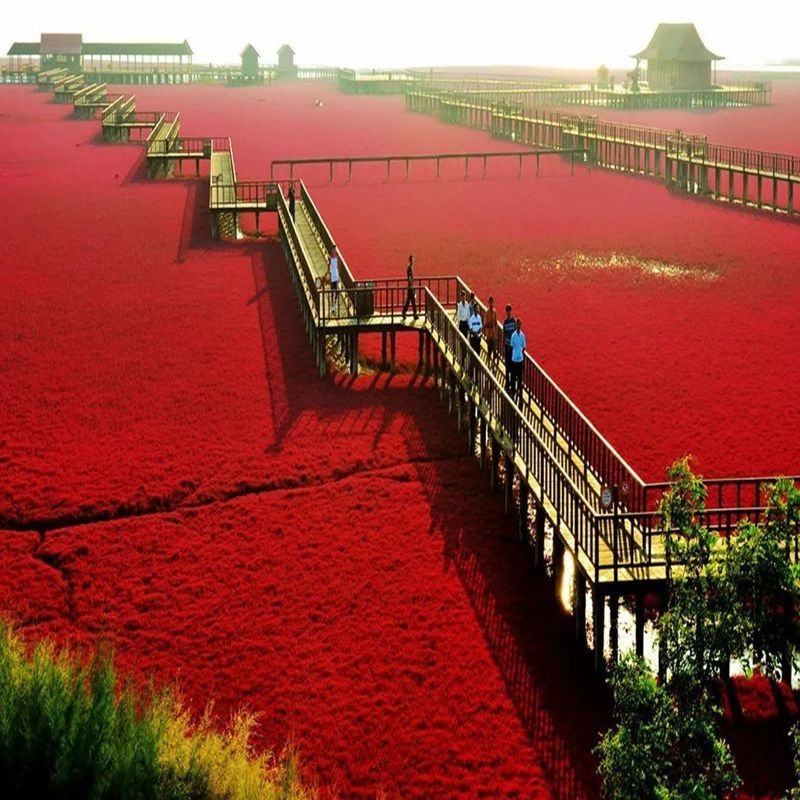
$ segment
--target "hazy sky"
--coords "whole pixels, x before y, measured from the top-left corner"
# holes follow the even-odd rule
[[[37,40],[41,32],[81,32],[88,41],[189,41],[199,61],[234,62],[245,43],[253,43],[266,63],[274,61],[277,48],[286,41],[297,51],[297,63],[361,67],[466,64],[510,64],[548,66],[626,65],[630,54],[645,46],[657,22],[695,22],[708,47],[728,58],[720,67],[800,57],[800,0],[764,0],[747,4],[741,0],[602,0],[522,1],[514,0],[403,0],[395,2],[357,2],[353,0],[311,0],[279,2],[272,0],[216,0],[139,3],[122,0],[37,0],[26,3],[4,3],[2,53],[15,40]]]

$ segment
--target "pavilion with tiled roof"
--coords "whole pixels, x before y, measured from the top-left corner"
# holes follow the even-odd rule
[[[647,61],[646,79],[651,89],[657,90],[678,89],[678,90],[707,88],[712,85],[712,65],[723,58],[709,50],[703,42],[694,24],[690,23],[660,23],[657,28],[647,47],[633,56],[639,61]]]

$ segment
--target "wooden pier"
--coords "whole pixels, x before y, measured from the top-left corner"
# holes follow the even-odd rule
[[[662,181],[668,187],[716,201],[792,216],[796,213],[795,197],[800,179],[800,156],[790,155],[710,143],[705,136],[689,134],[682,131],[606,122],[594,116],[531,108],[509,110],[496,105],[456,100],[435,92],[411,92],[406,95],[406,109],[437,115],[443,121],[486,131],[496,138],[514,141],[525,146],[582,151],[585,165],[648,176]]]
[[[147,115],[150,133],[146,144],[155,157],[172,158],[174,153],[198,154],[194,142],[209,143],[209,206],[215,237],[240,238],[237,216],[241,213],[277,213],[279,233],[304,324],[320,374],[333,367],[358,373],[360,334],[380,333],[384,363],[394,363],[397,335],[417,337],[419,369],[431,379],[463,436],[464,453],[476,456],[493,489],[502,491],[506,513],[516,515],[519,539],[529,545],[538,571],[546,573],[546,539],[552,538],[551,570],[559,593],[567,557],[574,566],[571,588],[576,636],[582,646],[592,648],[596,669],[604,670],[607,641],[614,661],[619,653],[619,603],[629,599],[634,606],[635,650],[643,653],[645,596],[665,598],[667,571],[663,534],[656,507],[666,485],[645,483],[530,354],[525,354],[521,394],[514,399],[506,392],[503,360],[490,358],[483,342],[481,350],[474,350],[455,324],[455,301],[471,288],[457,276],[418,277],[413,284],[419,315],[402,314],[408,288],[404,279],[356,280],[340,248],[340,288],[336,292],[327,284],[328,254],[337,244],[302,180],[294,183],[300,188],[294,216],[290,214],[283,186],[273,181],[241,181],[237,176],[229,137],[179,137],[179,115],[162,112],[137,112],[131,98],[117,97],[103,110],[103,128],[135,123],[136,115]],[[719,534],[719,547],[723,547],[742,519],[760,520],[765,508],[763,484],[775,478],[734,478],[708,481],[709,497],[702,521]],[[627,145],[634,134],[653,151],[662,145],[661,135],[647,128],[619,131],[607,138]],[[587,614],[592,618],[593,641],[587,641]],[[579,131],[584,136],[597,131],[592,125]],[[566,145],[574,133],[560,130]],[[796,561],[800,553],[791,551],[787,556]],[[714,157],[708,145],[702,157]]]
[[[616,109],[635,110],[673,108],[688,109],[769,105],[772,101],[772,84],[768,81],[739,82],[732,85],[715,85],[703,88],[678,90],[651,89],[642,87],[635,91],[627,87],[602,88],[590,83],[569,83],[562,80],[487,73],[456,73],[431,70],[365,71],[338,69],[337,76],[339,88],[344,92],[354,94],[402,94],[410,92],[438,92],[451,99],[477,103],[523,103],[533,106],[592,106]]]

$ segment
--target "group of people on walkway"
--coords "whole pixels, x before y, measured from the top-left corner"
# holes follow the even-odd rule
[[[505,372],[505,387],[510,396],[518,402],[521,397],[525,350],[527,345],[521,318],[514,318],[511,304],[505,306],[505,317],[500,323],[493,296],[489,296],[486,311],[482,311],[473,291],[468,298],[466,291],[462,288],[455,312],[455,320],[459,330],[467,339],[473,350],[481,357],[485,340],[488,363],[493,367],[497,367],[500,351],[499,340],[502,335]],[[410,254],[406,269],[406,296],[401,315],[406,316],[411,310],[415,319],[419,316],[416,300],[416,289],[414,271],[414,256]],[[329,253],[328,276],[331,288],[337,293],[335,303],[338,308],[338,292],[340,287],[339,258],[335,246]]]
[[[471,292],[468,299],[466,291],[462,289],[455,313],[455,317],[459,330],[468,340],[474,351],[480,355],[482,351],[482,343],[485,339],[487,356],[490,365],[496,365],[499,355],[499,339],[502,335],[505,372],[505,387],[511,397],[518,401],[521,396],[526,338],[522,328],[522,319],[513,317],[511,304],[505,306],[506,317],[499,323],[493,295],[489,297],[486,312],[482,313],[475,294]]]

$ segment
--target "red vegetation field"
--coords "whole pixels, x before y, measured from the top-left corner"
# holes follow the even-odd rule
[[[575,659],[564,620],[547,585],[533,586],[530,565],[473,461],[459,456],[462,444],[433,393],[410,377],[317,378],[278,245],[216,245],[209,238],[202,186],[153,184],[139,179],[140,148],[96,144],[97,124],[64,120],[65,110],[26,87],[2,88],[3,177],[8,239],[0,271],[0,330],[2,336],[0,608],[13,614],[30,634],[85,644],[110,639],[125,670],[179,683],[197,706],[214,697],[221,717],[241,702],[261,714],[263,745],[279,747],[290,737],[300,748],[307,776],[347,797],[431,797],[593,797],[597,789],[590,749],[608,720],[605,694]]]
[[[525,320],[532,352],[644,479],[662,480],[667,464],[688,451],[697,458],[697,468],[706,476],[797,474],[792,363],[798,358],[800,225],[671,193],[654,181],[577,168],[572,177],[567,164],[544,159],[540,177],[516,179],[516,162],[490,164],[488,178],[463,180],[463,163],[450,163],[437,182],[432,165],[415,165],[407,182],[400,165],[389,182],[383,165],[358,165],[350,184],[343,166],[329,186],[326,166],[300,169],[358,278],[401,274],[409,252],[415,253],[419,273],[462,275],[483,297],[492,292],[501,304],[510,301]],[[180,108],[187,130],[232,133],[237,166],[242,177],[265,177],[270,159],[327,155],[452,152],[515,148],[480,133],[404,111],[402,97],[350,97],[313,85],[232,91],[194,87],[180,92],[151,86],[137,93],[145,104]],[[629,120],[707,132],[713,140],[754,145],[754,130],[764,130],[763,148],[785,149],[779,131],[792,130],[800,109],[800,82],[776,82],[776,105],[770,109],[727,109],[716,112],[660,112],[652,118],[630,116]],[[683,278],[653,274],[653,260],[679,270]],[[415,358],[414,344],[408,342],[407,358]],[[749,133],[736,134],[738,119]]]
[[[527,559],[473,462],[459,456],[461,444],[432,392],[412,376],[317,379],[280,250],[275,243],[219,245],[210,240],[204,183],[151,183],[142,177],[140,148],[99,144],[99,123],[65,119],[69,110],[27,87],[1,87],[0,168],[5,247],[0,255],[0,375],[0,608],[10,609],[32,633],[80,643],[111,639],[125,669],[179,681],[197,705],[214,696],[221,714],[242,701],[261,714],[264,745],[296,740],[309,775],[346,796],[459,797],[596,797],[592,746],[609,720],[606,693],[577,661],[550,587],[534,582]],[[540,177],[513,178],[514,166],[491,165],[489,178],[463,181],[455,164],[437,182],[425,166],[387,183],[381,168],[360,167],[352,184],[326,186],[324,173],[307,173],[315,197],[357,277],[398,274],[412,251],[422,273],[460,273],[483,295],[492,292],[524,317],[533,353],[638,469],[655,479],[675,456],[691,449],[706,474],[796,471],[794,405],[800,227],[671,195],[656,183],[545,161]],[[231,134],[240,177],[265,177],[272,157],[502,149],[485,135],[404,112],[400,98],[350,98],[314,85],[252,89],[136,87],[139,108],[180,110],[187,134]],[[746,769],[754,791],[780,784],[785,771]],[[677,265],[688,277],[653,275],[653,259]],[[775,738],[752,736],[753,741],[773,755]]]

